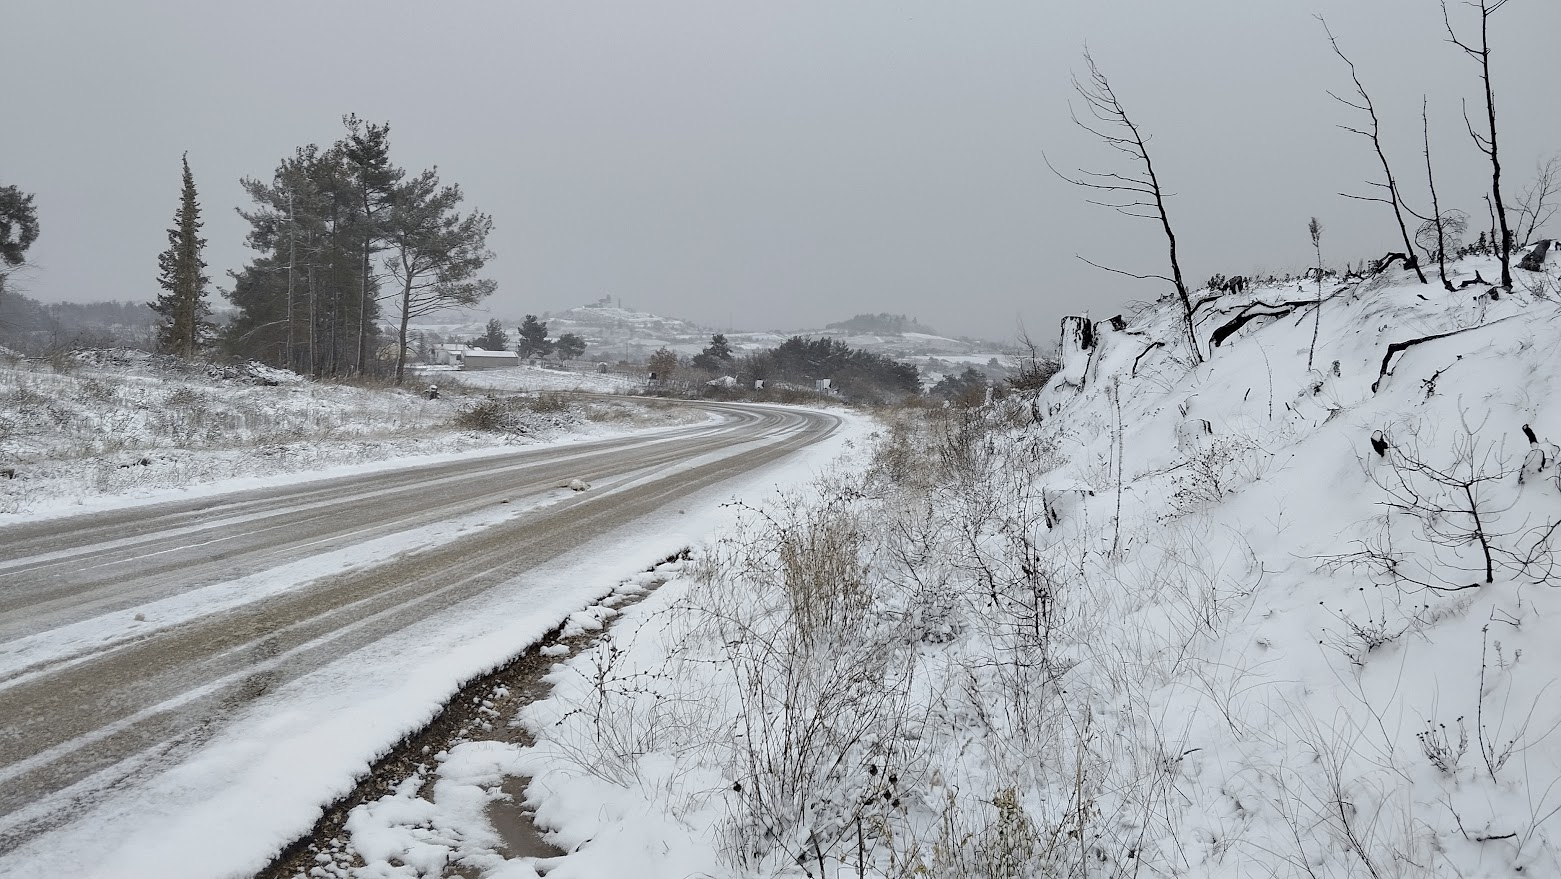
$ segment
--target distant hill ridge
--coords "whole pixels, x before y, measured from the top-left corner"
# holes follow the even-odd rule
[[[880,313],[876,314],[858,314],[847,320],[828,324],[824,329],[860,333],[887,334],[896,335],[908,333],[917,333],[935,336],[940,334],[935,330],[921,323],[915,319],[902,314]]]

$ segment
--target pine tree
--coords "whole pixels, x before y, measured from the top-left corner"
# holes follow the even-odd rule
[[[207,276],[203,273],[207,264],[200,258],[206,241],[198,236],[202,225],[196,190],[186,153],[182,160],[182,189],[180,205],[175,214],[174,226],[168,230],[169,246],[159,257],[159,284],[164,291],[150,306],[162,318],[158,328],[158,346],[161,351],[187,358],[193,357],[206,343],[211,327],[208,319],[210,312],[206,297]]]
[[[517,352],[523,360],[533,357],[545,357],[553,351],[554,343],[547,338],[548,330],[546,322],[540,322],[536,315],[527,314],[518,330]]]
[[[355,371],[363,372],[369,361],[369,341],[375,330],[373,318],[377,317],[377,288],[372,269],[372,257],[384,247],[385,221],[396,187],[405,175],[405,171],[392,165],[389,159],[389,123],[379,124],[365,123],[353,113],[342,119],[349,133],[340,146],[351,170],[358,199],[359,236],[361,260],[357,308],[358,317]]]
[[[22,193],[16,186],[0,186],[0,265],[14,267],[23,264],[26,250],[35,242],[39,232],[36,210],[33,204],[33,195]]]
[[[383,263],[400,286],[395,299],[399,317],[396,380],[399,385],[404,379],[408,327],[411,319],[440,310],[474,305],[494,292],[497,283],[477,276],[492,255],[485,242],[492,227],[491,217],[478,211],[462,216],[457,207],[464,198],[458,185],[442,185],[434,168],[396,185],[392,206],[386,218],[386,237],[391,255]]]
[[[320,376],[361,369],[361,347],[367,341],[355,337],[378,313],[378,300],[372,297],[364,304],[361,256],[363,220],[355,174],[340,144],[323,151],[311,143],[281,162],[269,182],[248,178],[240,181],[257,207],[239,212],[252,226],[246,242],[263,255],[236,275],[231,298],[240,311],[228,325],[224,346],[235,355],[259,359]],[[366,316],[359,307],[367,304]]]
[[[484,335],[473,340],[473,345],[491,351],[508,351],[509,340],[502,323],[499,319],[494,318],[487,321]]]
[[[583,337],[574,333],[563,333],[553,342],[560,360],[575,360],[582,356],[587,348],[587,343]]]
[[[711,336],[711,343],[703,349],[701,353],[695,356],[692,361],[693,367],[712,373],[721,371],[732,361],[733,357],[730,344],[724,335],[718,333]]]
[[[37,217],[32,195],[22,193],[16,186],[0,186],[0,293],[4,293],[5,283],[12,270],[24,264],[26,251],[37,239],[39,232]]]

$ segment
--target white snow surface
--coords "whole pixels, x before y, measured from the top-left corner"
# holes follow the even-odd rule
[[[137,766],[122,765],[87,778],[58,796],[92,792],[91,805],[73,822],[42,835],[0,859],[0,875],[108,877],[216,877],[252,875],[286,844],[309,830],[325,804],[350,791],[369,764],[404,735],[425,725],[461,684],[522,652],[567,617],[575,627],[601,626],[601,619],[576,613],[607,595],[650,562],[699,542],[734,515],[724,503],[735,498],[758,499],[780,486],[807,482],[829,460],[864,437],[872,422],[841,411],[844,427],[827,440],[778,463],[700,493],[636,526],[593,538],[559,559],[363,649],[257,699],[194,753],[171,764],[151,753]],[[124,612],[15,644],[0,660],[12,668],[66,652],[82,639],[122,638],[299,584],[322,572],[372,559],[373,546],[360,546],[153,605],[139,622]],[[417,538],[425,546],[519,513],[508,510],[469,518]],[[401,867],[364,875],[438,875],[436,863],[404,854]],[[632,487],[633,480],[593,486],[594,494],[608,494]],[[206,485],[201,492],[218,492],[233,484]],[[412,863],[435,871],[418,873]],[[25,820],[27,809],[9,820]]]
[[[1033,402],[1013,401],[932,430],[943,463],[906,464],[928,435],[889,429],[798,500],[774,505],[701,548],[686,573],[616,619],[606,642],[554,671],[555,693],[521,712],[535,747],[465,744],[445,758],[452,774],[491,796],[504,775],[529,775],[537,822],[568,855],[544,865],[515,862],[490,875],[607,876],[1149,876],[1280,877],[1561,875],[1561,569],[1561,465],[1561,274],[1554,263],[1493,300],[1482,285],[1449,294],[1404,272],[1325,285],[1313,368],[1309,369],[1316,286],[1256,289],[1200,308],[1198,333],[1209,359],[1193,365],[1179,326],[1180,304],[1162,300],[1132,317],[1124,333],[1097,324],[1098,342]],[[826,600],[802,603],[805,563],[833,545]],[[1256,304],[1288,302],[1284,316],[1250,321],[1209,351],[1210,335]],[[1453,280],[1497,276],[1491,259],[1458,263]],[[1390,344],[1445,333],[1394,356],[1378,382]],[[1493,549],[1490,583],[1477,529]]]
[[[512,368],[455,371],[436,367],[419,369],[417,375],[434,383],[446,376],[469,387],[507,391],[571,391],[613,394],[630,393],[645,388],[646,376],[545,367],[532,364],[523,364]]]
[[[628,401],[580,401],[561,412],[535,413],[517,420],[523,432],[494,433],[461,429],[456,420],[463,409],[481,403],[485,394],[533,390],[623,391],[619,377],[561,373],[554,385],[493,377],[474,394],[448,389],[433,401],[421,392],[429,382],[420,380],[403,389],[373,389],[305,380],[295,374],[253,363],[240,367],[201,366],[132,350],[80,351],[64,370],[45,362],[0,358],[0,467],[13,473],[0,480],[0,523],[26,521],[190,496],[200,491],[229,491],[507,452],[523,446],[601,438],[704,417],[663,407],[640,407]],[[552,374],[547,369],[496,371]],[[462,380],[483,373],[457,373]]]

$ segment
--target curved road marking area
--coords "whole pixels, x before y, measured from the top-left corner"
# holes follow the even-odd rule
[[[257,699],[355,654],[368,655],[444,611],[478,608],[502,595],[512,608],[524,576],[586,545],[664,516],[680,502],[819,441],[838,429],[838,417],[814,412],[699,403],[721,418],[718,423],[570,446],[238,493],[0,528],[0,858],[79,817],[108,791],[134,785],[188,757]],[[579,494],[561,487],[577,477],[593,487]]]

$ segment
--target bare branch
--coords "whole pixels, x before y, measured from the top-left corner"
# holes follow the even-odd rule
[[[1140,280],[1158,280],[1175,283],[1173,279],[1162,275],[1154,274],[1138,274],[1096,263],[1075,253],[1076,258],[1097,269],[1121,275]]]
[[[1123,153],[1140,171],[1130,174],[1081,170],[1074,175],[1061,174],[1042,154],[1048,166],[1058,177],[1075,186],[1106,195],[1085,201],[1090,204],[1109,208],[1130,217],[1158,221],[1166,237],[1172,275],[1143,275],[1103,266],[1080,257],[1087,264],[1103,270],[1142,280],[1161,280],[1173,284],[1183,307],[1185,328],[1194,359],[1201,362],[1202,356],[1194,325],[1189,294],[1179,263],[1177,242],[1166,208],[1166,201],[1170,196],[1161,186],[1147,147],[1148,139],[1129,116],[1114,91],[1108,78],[1095,63],[1087,48],[1083,53],[1087,74],[1082,78],[1075,74],[1070,81],[1095,123],[1082,121],[1070,103],[1070,116],[1076,125],[1109,147]]]
[[[1512,231],[1509,226],[1505,206],[1502,199],[1501,168],[1498,151],[1495,101],[1490,66],[1489,18],[1507,4],[1508,0],[1481,0],[1467,4],[1478,9],[1480,14],[1480,44],[1478,50],[1458,37],[1452,25],[1445,0],[1441,0],[1444,22],[1450,41],[1480,65],[1480,77],[1485,92],[1488,130],[1486,134],[1477,134],[1464,111],[1466,126],[1477,147],[1490,159],[1492,171],[1491,191],[1492,210],[1500,230],[1499,241],[1495,242],[1501,262],[1502,274],[1501,285],[1510,290],[1512,286],[1511,266]]]
[[[1370,124],[1366,129],[1344,125],[1337,126],[1346,131],[1369,139],[1384,173],[1386,183],[1368,183],[1387,190],[1387,198],[1370,198],[1345,195],[1345,197],[1366,201],[1379,201],[1392,207],[1408,259],[1406,260],[1416,273],[1422,284],[1428,282],[1414,255],[1414,251],[1403,215],[1402,201],[1396,181],[1381,142],[1379,117],[1372,101],[1361,80],[1355,64],[1343,51],[1324,18],[1317,14],[1317,19],[1322,25],[1333,50],[1347,67],[1360,103],[1342,98],[1332,92],[1328,92],[1335,100],[1367,116]]]

